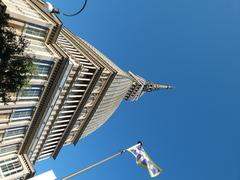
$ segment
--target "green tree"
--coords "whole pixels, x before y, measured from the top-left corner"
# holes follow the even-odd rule
[[[1,101],[5,104],[11,100],[11,94],[17,94],[23,86],[27,85],[33,74],[34,68],[33,62],[31,57],[24,54],[25,49],[29,43],[21,36],[17,35],[13,28],[8,26],[9,14],[0,14],[0,97]]]

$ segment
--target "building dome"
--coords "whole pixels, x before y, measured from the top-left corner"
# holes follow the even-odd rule
[[[116,109],[117,109],[121,102],[124,98],[129,88],[131,87],[132,83],[131,79],[127,77],[121,75],[117,75],[110,86],[101,102],[96,111],[82,135],[81,138],[85,137],[89,134],[93,132],[105,123],[110,117]]]

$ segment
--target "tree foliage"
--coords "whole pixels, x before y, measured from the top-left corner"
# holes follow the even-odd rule
[[[9,14],[0,14],[0,97],[2,102],[6,104],[11,100],[11,94],[18,93],[23,86],[27,85],[33,73],[33,62],[31,57],[24,54],[25,49],[29,43],[21,36],[17,35],[13,28],[8,26]]]

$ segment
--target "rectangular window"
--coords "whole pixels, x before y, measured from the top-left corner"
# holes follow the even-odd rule
[[[42,89],[24,89],[22,92],[22,96],[25,97],[33,97],[40,96],[41,90]]]
[[[34,85],[30,87],[27,87],[21,90],[19,94],[18,99],[20,101],[29,100],[33,101],[38,100],[41,95],[41,94],[43,90],[43,86],[39,85]]]
[[[24,119],[30,119],[32,116],[33,112],[33,108],[31,107],[27,108],[18,108],[12,113],[11,117],[11,121],[14,121]]]
[[[44,75],[48,75],[50,67],[48,66],[38,65],[37,68],[37,74],[39,74],[42,75],[40,74]]]
[[[44,42],[45,39],[47,35],[47,31],[49,31],[45,28],[37,25],[30,24],[26,24],[25,28],[23,32],[23,33],[26,38],[26,39],[33,40],[37,40],[43,42]]]
[[[39,60],[38,60],[34,61],[34,62],[36,69],[36,73],[33,77],[33,79],[45,79],[45,81],[48,77],[51,71],[51,68],[53,64],[53,62],[49,61]]]
[[[18,145],[16,144],[11,144],[13,145],[9,145],[0,147],[0,156],[5,155],[9,153],[15,152],[18,148]]]
[[[47,29],[43,27],[31,24],[27,24],[23,32],[23,34],[28,41],[29,41],[29,45],[26,49],[26,51],[34,53],[39,52],[37,53],[43,54],[41,53],[45,54],[47,53],[47,54],[51,53],[47,47],[45,43],[45,39],[47,35]]]
[[[46,35],[46,31],[47,30],[38,28],[31,26],[30,26],[26,27],[26,29],[25,34],[28,35],[32,35],[40,37],[43,37],[43,39]]]
[[[10,128],[6,129],[5,135],[4,136],[4,140],[10,139],[18,137],[19,138],[23,138],[27,128],[27,126],[21,126],[23,127],[18,127]]]
[[[1,175],[2,173],[4,177],[6,177],[17,173],[22,171],[23,169],[23,168],[18,158],[16,157],[14,157],[12,158],[0,161],[0,165]]]

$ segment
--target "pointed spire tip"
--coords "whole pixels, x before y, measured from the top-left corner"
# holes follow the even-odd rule
[[[168,89],[175,89],[176,87],[171,85],[167,85],[168,87]]]

